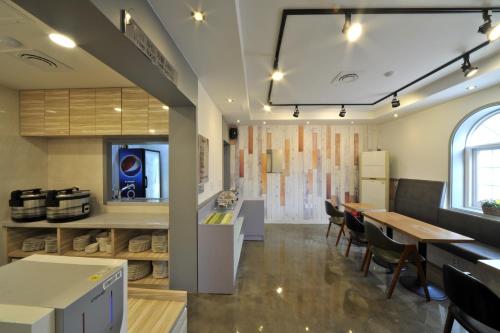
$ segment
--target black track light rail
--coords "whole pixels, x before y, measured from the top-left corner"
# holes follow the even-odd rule
[[[343,8],[321,9],[283,9],[273,65],[273,71],[278,70],[280,53],[287,17],[290,15],[334,15],[357,14],[449,14],[472,13],[482,13],[485,11],[500,12],[500,7],[464,7],[460,8]],[[371,103],[272,103],[271,98],[273,87],[273,80],[270,81],[268,90],[267,103],[271,106],[340,106],[373,106],[401,91],[417,83],[438,72],[456,62],[486,46],[491,42],[486,41],[481,44],[469,50],[427,73],[407,84],[379,99]]]

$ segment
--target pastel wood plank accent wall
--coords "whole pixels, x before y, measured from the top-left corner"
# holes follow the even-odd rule
[[[46,135],[55,136],[64,136],[69,135],[69,89],[55,89],[53,90],[45,90],[45,113],[44,122]]]
[[[148,134],[149,103],[148,94],[143,90],[134,86],[133,88],[122,88],[122,135],[141,135]]]
[[[148,132],[151,134],[169,134],[169,109],[160,101],[152,96],[149,96],[149,109]]]
[[[378,133],[375,126],[362,125],[348,126],[285,125],[281,126],[239,126],[239,140],[235,144],[237,153],[234,160],[235,165],[234,184],[243,196],[254,197],[262,197],[265,201],[267,220],[306,220],[327,223],[327,218],[324,209],[324,200],[328,198],[336,202],[340,202],[356,200],[359,192],[358,157],[361,151],[373,150],[377,149]],[[277,149],[283,152],[282,173],[265,173],[266,149]]]
[[[95,118],[96,114],[95,101],[95,89],[70,89],[70,135],[95,135]]]
[[[95,124],[95,133],[98,135],[121,135],[121,115],[122,101],[121,88],[101,88],[96,90],[95,101],[96,107],[95,111],[96,115]]]
[[[44,135],[45,131],[44,127],[45,109],[45,90],[25,90],[20,92],[19,96],[20,116],[20,134],[26,136],[35,136]]]

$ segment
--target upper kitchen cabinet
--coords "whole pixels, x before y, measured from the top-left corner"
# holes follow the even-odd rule
[[[169,133],[169,108],[157,99],[152,96],[149,96],[149,119],[148,128],[149,134],[158,135],[165,135]]]
[[[95,89],[70,89],[70,135],[94,135],[96,131],[96,93]]]
[[[101,88],[95,90],[95,135],[122,135],[122,117],[121,113],[122,109],[122,93],[121,88]]]
[[[142,89],[134,87],[135,88],[122,88],[122,135],[144,135],[149,134],[148,128],[149,112],[149,98],[147,93]]]
[[[20,135],[25,136],[42,136],[45,132],[44,128],[45,108],[45,90],[27,90],[25,91],[20,91],[19,97],[20,117]]]
[[[50,136],[65,136],[69,135],[69,89],[54,89],[54,90],[45,90],[45,117],[44,119],[45,135]]]

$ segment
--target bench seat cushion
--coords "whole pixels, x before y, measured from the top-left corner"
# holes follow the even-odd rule
[[[440,244],[432,244],[437,247],[463,258],[471,262],[475,263],[479,260],[490,259],[500,259],[500,248],[489,245],[481,242],[476,241],[471,243],[462,243]]]

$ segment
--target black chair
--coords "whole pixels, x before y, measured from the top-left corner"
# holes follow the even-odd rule
[[[416,265],[421,284],[424,290],[427,301],[430,301],[423,265],[425,264],[425,259],[420,256],[416,247],[414,244],[402,244],[386,236],[380,228],[367,221],[364,224],[366,237],[368,244],[362,266],[364,266],[364,275],[367,276],[372,257],[381,262],[390,267],[396,268],[394,272],[392,280],[387,293],[387,298],[391,298],[402,269],[406,264],[411,263]]]
[[[472,333],[491,333],[500,331],[500,298],[491,290],[480,281],[469,274],[461,271],[449,265],[443,265],[443,279],[445,292],[450,301],[444,331],[444,333],[451,333],[452,327],[455,320],[468,331]]]
[[[329,234],[332,224],[334,224],[340,227],[339,234],[344,233],[345,236],[345,233],[342,228],[343,224],[343,220],[344,214],[338,210],[338,207],[333,206],[333,205],[330,201],[326,200],[325,201],[325,207],[326,213],[329,217],[329,224],[326,235],[326,238],[328,238]],[[337,243],[338,245],[338,240]]]
[[[345,225],[348,229],[349,233],[349,240],[346,251],[345,256],[348,257],[351,245],[352,244],[359,246],[366,247],[367,243],[364,226],[363,222],[349,212],[345,211],[344,216]]]

